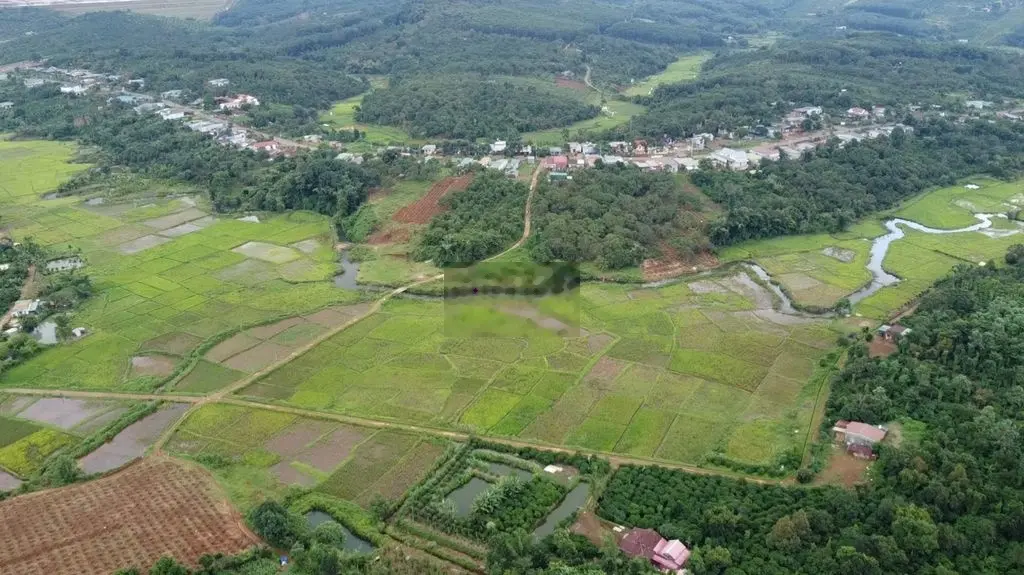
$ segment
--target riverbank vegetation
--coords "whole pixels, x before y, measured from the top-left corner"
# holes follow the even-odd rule
[[[1024,488],[1020,480],[1021,442],[1016,440],[1021,426],[1019,337],[1024,319],[1024,267],[1012,265],[998,267],[962,266],[923,298],[916,313],[903,321],[912,328],[896,354],[884,359],[869,359],[862,343],[850,348],[850,360],[832,382],[825,427],[840,418],[882,425],[905,417],[925,424],[920,441],[880,445],[870,484],[856,491],[770,487],[655,468],[624,467],[615,475],[601,502],[600,514],[615,522],[656,528],[667,537],[678,537],[697,547],[690,564],[697,573],[720,573],[730,570],[787,573],[813,564],[819,573],[892,573],[991,570],[996,573],[1021,569],[1020,544],[1024,522]]]

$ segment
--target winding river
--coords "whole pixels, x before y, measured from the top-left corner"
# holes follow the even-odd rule
[[[905,237],[904,227],[927,234],[945,235],[980,231],[992,227],[992,220],[1002,215],[978,213],[973,216],[980,221],[972,226],[955,229],[938,229],[929,227],[910,220],[899,218],[888,219],[884,223],[887,233],[872,240],[869,260],[866,267],[872,276],[871,283],[848,296],[850,303],[855,304],[871,296],[883,288],[901,282],[900,278],[885,271],[883,264],[892,243]],[[781,303],[778,311],[785,314],[799,314],[788,295],[773,281],[771,275],[759,265],[751,263],[747,266],[767,285],[778,298]],[[1006,235],[1020,233],[1020,230],[1005,230]]]
[[[901,279],[883,270],[883,264],[891,243],[905,237],[903,227],[929,234],[945,235],[978,231],[992,227],[992,218],[997,217],[993,214],[974,214],[980,222],[968,227],[948,230],[932,228],[923,225],[906,219],[896,218],[885,221],[884,225],[889,232],[873,240],[869,261],[866,267],[871,273],[873,278],[870,284],[852,294],[848,298],[851,304],[855,304],[872,295],[884,287],[896,284]]]

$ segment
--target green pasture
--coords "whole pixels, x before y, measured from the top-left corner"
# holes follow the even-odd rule
[[[396,300],[239,393],[260,401],[299,405],[309,396],[318,398],[317,408],[344,414],[520,438],[552,444],[697,463],[713,452],[753,463],[765,463],[804,440],[821,381],[811,381],[817,362],[836,338],[828,323],[816,321],[784,326],[757,317],[750,295],[728,288],[737,284],[725,275],[714,293],[699,293],[682,284],[647,290],[626,286],[585,284],[575,300],[562,296],[529,301],[493,299],[469,302]],[[732,436],[786,428],[759,455],[742,452]],[[766,422],[756,430],[744,425],[751,420]]]
[[[711,54],[682,55],[678,60],[672,63],[662,72],[635,83],[622,92],[628,96],[647,96],[657,87],[661,85],[682,83],[694,80],[698,77],[703,63],[711,57]]]
[[[0,185],[0,204],[6,212],[9,206],[16,204],[31,204],[37,201],[41,195],[53,190],[61,182],[70,176],[88,168],[88,164],[76,164],[70,163],[76,152],[74,145],[61,142],[44,141],[0,140],[0,171],[3,175]]]

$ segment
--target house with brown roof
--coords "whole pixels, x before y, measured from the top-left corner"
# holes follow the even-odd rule
[[[887,431],[884,427],[872,425],[860,422],[841,420],[836,422],[833,428],[835,435],[836,441],[845,444],[848,453],[860,458],[871,459],[875,458],[873,450],[874,445],[881,442],[887,436]]]
[[[621,551],[632,557],[641,557],[650,561],[664,573],[683,573],[683,567],[689,558],[690,552],[683,543],[678,540],[666,541],[658,532],[651,529],[633,528],[625,534],[618,544]]]

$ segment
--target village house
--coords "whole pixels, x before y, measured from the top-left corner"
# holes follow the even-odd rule
[[[965,101],[965,107],[970,109],[981,110],[985,109],[986,107],[990,107],[994,105],[994,103],[989,101],[978,100]]]
[[[6,101],[4,102],[0,102],[0,110],[11,109],[14,107],[14,103],[10,101]]]
[[[609,142],[608,146],[613,153],[624,154],[629,152],[629,144],[624,141],[612,141],[614,142]]]
[[[490,151],[493,153],[504,153],[507,148],[507,142],[505,141],[498,140],[490,144]]]
[[[178,100],[182,99],[184,95],[184,91],[180,89],[163,91],[160,95],[161,99]]]
[[[67,86],[60,86],[60,93],[65,94],[75,95],[76,96],[84,94],[87,92],[87,87],[80,85],[73,85]]]
[[[569,152],[573,154],[583,154],[583,145],[578,142],[569,142],[568,144]]]
[[[217,99],[219,110],[238,110],[245,106],[259,106],[260,104],[259,100],[251,95],[243,94],[239,94],[232,98],[221,98]]]
[[[176,109],[166,108],[157,111],[157,114],[164,120],[169,121],[183,119],[186,114],[184,110]]]
[[[651,529],[633,528],[625,534],[618,544],[621,551],[631,557],[644,558],[650,561],[664,573],[672,573],[683,574],[683,569],[691,554],[684,544],[678,540],[666,541],[658,532]]]
[[[649,146],[647,140],[638,139],[634,141],[633,145],[634,155],[647,155],[649,152]]]
[[[749,160],[748,155],[745,151],[728,148],[723,148],[716,151],[709,156],[712,161],[724,167],[735,170],[744,170],[748,168],[749,164]]]
[[[214,87],[225,87],[230,84],[229,80],[224,78],[219,78],[217,79],[212,79],[208,81],[208,84]]]
[[[37,78],[29,78],[25,79],[23,83],[26,88],[30,89],[42,86],[45,82],[45,80]]]
[[[690,146],[691,152],[704,150],[708,146],[714,141],[715,137],[713,134],[707,133],[703,133],[701,134],[695,134],[690,140]]]
[[[597,145],[591,142],[586,142],[582,144],[581,143],[582,153],[586,155],[595,154],[600,154],[599,149]]]
[[[520,160],[516,159],[506,159],[502,158],[491,162],[488,166],[491,169],[502,171],[507,177],[514,178],[518,176],[518,171],[520,164]]]
[[[693,158],[680,158],[676,161],[678,161],[679,165],[687,171],[694,171],[699,169],[699,161]]]
[[[563,155],[559,155],[555,156],[550,156],[542,160],[541,164],[543,168],[554,171],[567,171],[569,164],[569,158]]]
[[[425,144],[421,149],[422,153],[426,156],[433,156],[437,151],[437,146],[433,144]]]
[[[28,316],[37,313],[40,307],[41,303],[39,299],[32,300],[24,299],[22,300],[17,300],[13,305],[10,311],[10,315],[15,318],[19,318]]]
[[[554,156],[556,156],[563,155],[563,149],[560,147],[549,147],[548,150],[549,155]]]
[[[873,426],[865,423],[842,420],[838,420],[833,428],[836,441],[845,445],[846,451],[855,457],[863,459],[875,459],[873,447],[885,439],[888,430],[879,426]]]
[[[335,159],[339,161],[349,162],[353,164],[360,165],[364,162],[364,158],[360,155],[352,153],[344,152],[337,155]]]
[[[880,336],[887,341],[893,342],[898,340],[912,331],[907,327],[897,324],[895,325],[883,325],[879,327],[877,331]]]
[[[870,117],[871,113],[867,110],[863,108],[858,107],[854,107],[847,110],[847,117],[854,120],[862,120]]]
[[[250,147],[253,151],[260,152],[265,152],[272,155],[280,151],[280,148],[277,142],[272,140],[267,140],[254,143]]]

